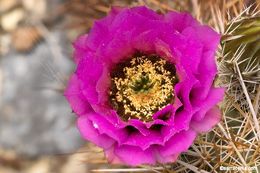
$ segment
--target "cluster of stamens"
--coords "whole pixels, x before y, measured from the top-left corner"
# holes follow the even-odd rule
[[[138,56],[119,64],[113,71],[111,74],[111,81],[110,100],[112,105],[117,111],[120,116],[125,120],[136,118],[145,121],[151,121],[154,113],[164,107],[168,104],[172,102],[174,94],[173,89],[175,82],[176,82],[174,66],[165,60],[155,55],[151,55],[149,56]]]

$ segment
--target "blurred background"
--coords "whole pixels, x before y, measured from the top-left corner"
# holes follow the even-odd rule
[[[72,60],[72,42],[78,35],[88,32],[92,25],[95,19],[99,19],[107,13],[112,5],[132,6],[135,5],[147,5],[156,10],[162,11],[174,9],[184,11],[189,11],[194,14],[201,15],[210,25],[210,13],[206,11],[202,14],[198,14],[198,4],[204,4],[203,8],[208,9],[207,4],[217,3],[214,0],[207,0],[180,0],[176,1],[168,0],[163,1],[155,0],[138,0],[134,1],[126,0],[121,1],[119,0],[0,0],[0,173],[86,173],[91,169],[91,165],[87,164],[89,160],[96,165],[105,165],[102,152],[96,148],[84,143],[75,127],[75,118],[68,104],[63,96],[63,91],[66,85],[67,80],[74,69],[74,64]],[[252,3],[250,0],[240,1],[226,0],[232,5],[241,6]],[[226,1],[218,0],[216,1],[220,4],[226,3]]]

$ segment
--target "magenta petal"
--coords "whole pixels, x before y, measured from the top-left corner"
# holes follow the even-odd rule
[[[162,57],[164,57],[169,61],[175,62],[174,60],[175,56],[174,58],[173,53],[170,47],[170,45],[169,45],[160,39],[156,39],[155,42],[155,47],[156,53]]]
[[[221,114],[220,110],[216,107],[214,107],[209,110],[201,121],[197,121],[195,120],[191,121],[191,125],[190,125],[192,129],[193,129],[197,132],[199,133],[203,132],[207,132],[211,130],[220,120],[221,118]]]
[[[97,113],[93,113],[88,115],[88,119],[95,124],[96,124],[97,128],[96,128],[100,134],[104,134],[110,137],[115,140],[120,144],[124,142],[127,138],[128,137],[128,133],[127,129],[123,128],[118,128],[113,124],[112,124],[103,117],[103,115],[95,114]]]
[[[119,13],[120,12],[124,10],[123,8],[115,7],[114,6],[108,16],[95,22],[94,25],[89,34],[84,45],[89,47],[92,50],[96,51],[104,42],[108,37],[110,32],[109,31],[109,26],[111,25],[115,18]]]
[[[133,119],[128,122],[128,123],[130,127],[132,127],[136,128],[139,132],[140,133],[145,136],[148,136],[150,133],[149,127],[148,129],[147,126],[141,121],[137,119]]]
[[[85,96],[90,103],[97,103],[98,101],[98,94],[96,88],[97,79],[102,75],[103,67],[101,63],[100,62],[90,55],[87,57],[82,58],[77,68],[77,69],[76,73],[78,77],[82,82],[82,91]]]
[[[207,111],[222,100],[223,98],[225,89],[223,88],[212,88],[209,93],[207,97],[204,101],[198,102],[197,102],[193,105],[196,106],[200,109],[199,110],[193,117],[193,119],[198,121],[203,119]]]
[[[115,64],[117,63],[124,58],[125,58],[134,53],[134,50],[130,42],[131,38],[131,32],[124,31],[124,32],[118,34],[112,37],[106,45],[107,46],[103,47],[99,50],[100,52],[100,57],[106,62]],[[123,51],[120,50],[125,50]]]
[[[137,50],[139,50],[143,52],[150,53],[154,53],[154,49],[155,51],[153,40],[154,42],[154,38],[156,38],[158,34],[155,30],[147,30],[147,31],[140,33],[135,37],[131,39],[133,39],[133,48]]]
[[[198,37],[195,32],[195,30],[191,27],[187,27],[182,31],[182,35],[186,38],[186,46],[184,50],[180,50],[182,53],[182,60],[181,60],[183,65],[186,68],[190,70],[194,73],[195,73],[198,71],[198,67],[201,60],[201,57],[203,53],[203,45],[198,38]]]
[[[182,103],[184,105],[176,111],[175,115],[174,126],[175,124],[174,129],[179,131],[180,130],[189,128],[189,124],[192,117],[194,111],[192,105],[190,101],[190,92],[196,83],[198,82],[194,77],[190,76],[188,77],[186,77],[183,82],[179,82],[179,83],[175,85],[175,94]]]
[[[189,13],[181,13],[170,11],[172,12],[167,13],[165,16],[165,21],[169,22],[173,27],[176,30],[180,32],[182,32],[185,28],[190,26],[194,26],[198,25],[198,22],[195,20],[194,19]]]
[[[73,44],[73,45],[75,49],[73,57],[76,63],[77,65],[81,59],[86,56],[86,53],[91,49],[87,46],[87,42],[86,41],[88,36],[86,33],[85,35],[79,36]]]
[[[147,135],[145,136],[138,132],[133,132],[129,134],[128,139],[122,144],[126,145],[139,147],[143,150],[145,150],[152,146],[153,144],[162,145],[164,144],[163,137],[159,131],[151,130],[150,129],[149,135]]]
[[[178,153],[186,151],[190,146],[192,144],[196,137],[196,132],[192,130],[185,131],[185,130],[174,135],[170,140],[166,142],[164,146],[160,146],[156,149],[158,149],[158,152],[162,157],[167,156],[178,154]]]
[[[153,116],[153,119],[162,119],[166,118],[165,116],[169,117],[168,116],[175,118],[173,117],[175,116],[169,116],[172,115],[174,112],[174,108],[172,104],[170,104],[166,106],[161,110],[157,111]]]
[[[206,95],[207,96],[210,89],[213,83],[213,81],[217,72],[217,69],[214,57],[215,53],[211,51],[208,51],[203,53],[203,61],[200,62],[199,67],[198,73],[196,74],[196,78],[197,78],[199,82],[194,88],[191,92],[193,96],[198,98],[198,100],[205,99]]]
[[[107,91],[109,89],[110,85],[110,78],[108,69],[104,67],[102,73],[102,74],[96,84],[96,90],[98,94],[98,102],[102,104],[108,102]]]
[[[115,141],[111,138],[104,134],[100,134],[96,128],[97,128],[96,124],[94,124],[90,121],[89,121],[87,117],[88,115],[87,113],[86,115],[79,117],[77,122],[79,131],[81,132],[81,134],[85,139],[90,141],[96,144],[96,145],[105,149],[111,147],[111,146]]]
[[[119,159],[117,155],[115,155],[114,150],[114,146],[113,146],[109,148],[105,150],[104,149],[105,155],[109,163],[114,164],[119,164],[123,163],[123,161]]]
[[[195,25],[194,28],[196,31],[196,33],[202,43],[203,43],[205,51],[207,51],[211,50],[211,51],[215,52],[216,49],[220,41],[220,34],[216,33],[213,29],[208,26]]]
[[[76,75],[72,75],[72,77],[71,77],[65,92],[64,94],[67,99],[69,102],[71,106],[73,111],[77,114],[80,115],[82,115],[88,112],[89,111],[91,111],[91,107],[82,93],[81,86],[80,82],[77,76]]]
[[[162,20],[163,18],[163,16],[150,9],[146,8],[148,7],[142,6],[138,6],[140,7],[135,7],[131,9],[131,11],[138,14],[143,16],[144,17],[148,19],[146,20]]]
[[[180,132],[184,130],[187,130],[191,127],[189,127],[191,119],[192,119],[192,113],[187,111],[188,110],[182,110],[182,111],[175,115],[173,116],[175,116],[173,124],[172,124],[168,126],[163,126],[161,130],[162,137],[163,135],[164,137],[164,141],[167,141],[175,135],[175,134]]]
[[[172,116],[171,119],[168,121],[166,121],[159,119],[154,120],[150,122],[146,122],[145,124],[147,128],[152,128],[152,127],[157,125],[168,126],[170,121],[171,122],[172,122],[174,118]]]
[[[93,53],[89,53],[83,58],[82,58],[76,70],[76,74],[77,74],[79,79],[80,79],[84,82],[85,85],[96,84],[96,81],[93,79],[98,79],[101,75],[103,70],[103,66],[102,64]]]
[[[152,147],[144,151],[138,147],[126,145],[122,145],[124,146],[115,146],[114,153],[122,162],[127,163],[132,166],[136,166],[142,164],[155,164],[156,162],[153,149]]]

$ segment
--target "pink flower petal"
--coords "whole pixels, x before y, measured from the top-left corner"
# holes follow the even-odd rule
[[[217,107],[213,107],[207,112],[202,120],[198,121],[195,120],[191,121],[191,125],[190,125],[192,129],[199,133],[211,131],[210,130],[220,121],[221,117],[221,113],[219,109]]]
[[[101,134],[98,132],[96,124],[94,124],[90,121],[89,121],[87,117],[88,115],[87,113],[86,115],[79,117],[77,122],[78,126],[78,128],[83,138],[92,142],[96,144],[96,145],[105,149],[111,147],[112,145],[115,141],[111,138],[109,137],[105,134]]]
[[[114,151],[114,153],[122,162],[127,163],[132,166],[136,166],[142,164],[155,164],[156,162],[156,160],[154,154],[153,148],[151,147],[148,149],[144,151],[138,147],[128,145],[124,145],[122,146],[115,146]]]
[[[170,140],[166,142],[164,146],[160,146],[156,149],[158,149],[158,152],[162,157],[167,156],[173,155],[177,154],[181,152],[187,151],[191,144],[192,144],[196,137],[196,132],[192,130],[185,131],[185,130],[174,135]]]
[[[66,97],[70,104],[72,108],[72,109],[76,114],[81,115],[82,115],[92,110],[90,105],[87,101],[87,100],[82,93],[80,81],[79,81],[77,76],[75,74],[71,77],[65,92],[64,95]]]

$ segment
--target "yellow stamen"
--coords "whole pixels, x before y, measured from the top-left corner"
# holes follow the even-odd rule
[[[112,85],[114,85],[114,89],[111,90],[110,95],[111,100],[112,104],[124,117],[124,119],[129,119],[136,118],[140,119],[144,121],[152,121],[152,115],[157,111],[161,109],[171,102],[174,96],[173,91],[174,84],[176,80],[175,75],[175,71],[170,70],[165,68],[166,64],[170,65],[166,60],[159,58],[156,56],[147,57],[145,56],[140,56],[131,59],[130,63],[122,69],[122,73],[121,76],[111,76],[112,80]]]

